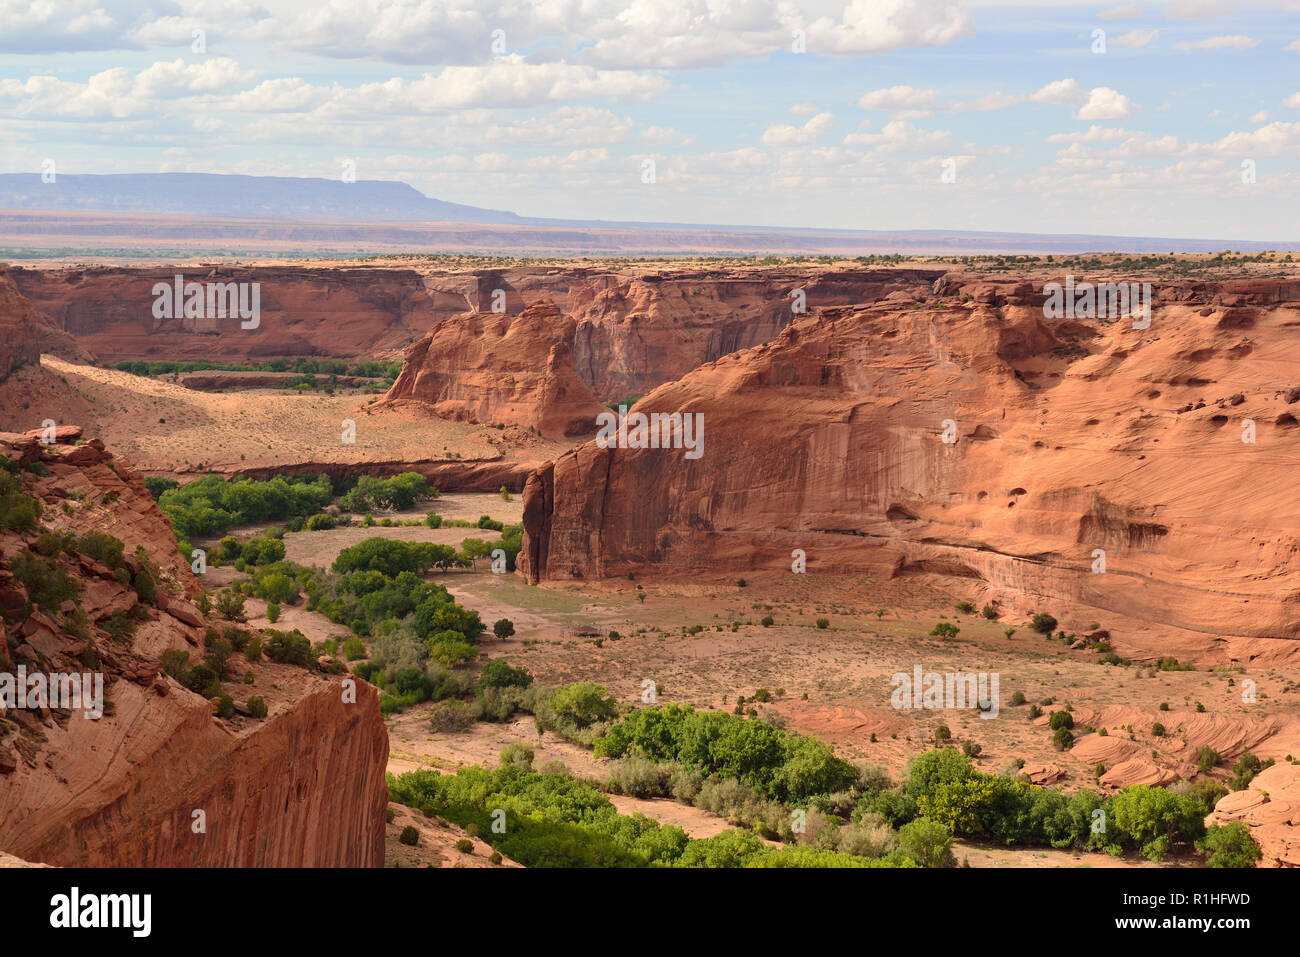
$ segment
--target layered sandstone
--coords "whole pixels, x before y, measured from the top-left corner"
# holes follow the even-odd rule
[[[444,322],[406,352],[401,374],[384,398],[391,405],[419,401],[441,417],[482,424],[507,423],[535,429],[548,438],[590,434],[596,430],[595,419],[604,409],[573,369],[571,345],[575,323],[551,303],[532,305],[519,314],[471,313]]]
[[[12,272],[23,294],[105,363],[127,360],[214,360],[243,364],[275,357],[395,357],[452,318],[480,322],[464,314],[494,312],[517,316],[536,305],[550,302],[573,322],[565,337],[573,370],[602,403],[646,392],[724,354],[769,340],[803,309],[869,302],[902,289],[923,288],[944,272],[937,268],[859,269],[818,265],[800,269],[751,267],[695,268],[573,266],[443,267],[426,263],[397,267],[219,266],[126,268],[16,269]],[[234,319],[155,319],[153,313],[155,283],[172,283],[179,272],[187,281],[259,283],[261,314],[257,328],[245,329]],[[545,360],[545,351],[533,357],[534,366]]]
[[[1060,276],[1002,279],[950,275],[935,283],[933,295],[901,290],[870,306],[826,309],[795,321],[770,343],[722,357],[647,395],[633,411],[704,414],[704,451],[696,460],[675,449],[602,448],[590,441],[530,476],[525,489],[525,540],[519,568],[533,580],[614,577],[633,570],[735,577],[759,569],[788,572],[794,549],[805,550],[809,569],[864,571],[889,576],[936,574],[961,577],[996,603],[1028,610],[1055,598],[1216,637],[1293,638],[1300,635],[1300,525],[1289,503],[1300,452],[1300,350],[1292,331],[1300,318],[1300,283],[1292,280],[1161,284],[1150,329],[1135,329],[1129,320],[1045,318],[1043,282]],[[1261,643],[1242,642],[1235,646],[1254,657]]]
[[[178,552],[169,522],[157,508],[138,475],[96,441],[75,445],[76,434],[66,430],[59,443],[46,447],[28,435],[0,433],[0,454],[31,467],[19,472],[24,494],[43,503],[42,529],[62,533],[106,532],[123,541],[126,578],[84,554],[60,551],[52,559],[76,585],[76,597],[55,608],[34,603],[14,565],[41,531],[0,530],[0,603],[6,634],[0,670],[12,673],[21,664],[31,673],[102,673],[105,713],[95,721],[79,709],[0,709],[0,849],[25,860],[65,866],[382,866],[387,738],[373,687],[358,682],[354,704],[345,700],[340,681],[294,667],[231,656],[225,688],[240,709],[232,719],[217,718],[211,703],[162,672],[161,656],[171,649],[201,660],[209,621],[188,598],[199,586]],[[270,711],[264,721],[248,717],[243,702],[254,694],[264,698]],[[130,584],[141,573],[155,579],[158,595],[149,601]],[[232,680],[253,672],[252,685]]]

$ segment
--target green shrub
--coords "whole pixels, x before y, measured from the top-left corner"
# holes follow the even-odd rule
[[[279,620],[281,613],[281,606],[275,602],[269,602],[266,607],[266,615],[269,622],[275,623]]]
[[[496,621],[493,627],[493,632],[498,639],[504,639],[512,636],[516,633],[513,623],[508,619],[501,619]]]
[[[823,630],[828,628],[830,623],[828,619],[823,617],[816,620],[816,627]]]
[[[310,668],[314,662],[310,640],[297,629],[287,632],[267,629],[266,633],[269,637],[264,650],[267,657],[272,661],[297,665]]]
[[[398,839],[401,844],[409,846],[414,846],[418,845],[419,839],[419,832],[413,825],[407,825],[401,832]]]
[[[1049,719],[1049,726],[1053,731],[1064,728],[1069,729],[1074,729],[1074,720],[1072,714],[1067,711],[1055,711],[1050,714]]]
[[[1032,617],[1030,625],[1031,629],[1043,634],[1048,635],[1056,628],[1058,623],[1056,618],[1049,614],[1045,613],[1037,613]]]
[[[1262,852],[1251,836],[1249,826],[1241,822],[1233,822],[1224,826],[1212,825],[1201,840],[1196,845],[1197,849],[1207,855],[1206,865],[1213,868],[1253,868],[1262,856]]]
[[[498,658],[490,660],[484,664],[478,678],[477,684],[479,689],[513,686],[527,688],[532,684],[533,676],[525,668],[515,668],[511,666],[503,659]]]
[[[259,696],[253,696],[248,699],[247,703],[247,707],[251,716],[256,719],[265,719],[268,713],[268,709],[263,698]]]

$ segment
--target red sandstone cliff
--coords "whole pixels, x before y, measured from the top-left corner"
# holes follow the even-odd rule
[[[384,398],[394,404],[410,401],[422,402],[442,417],[484,424],[506,423],[536,428],[545,436],[587,435],[595,431],[595,418],[604,409],[573,370],[571,344],[575,322],[550,304],[533,305],[516,316],[488,313],[470,313],[444,322],[406,352],[402,373]]]
[[[1149,329],[1136,331],[1127,320],[1044,319],[1041,282],[950,276],[929,297],[898,293],[872,306],[828,310],[787,327],[773,342],[721,358],[649,394],[635,410],[704,414],[704,452],[696,461],[666,449],[602,449],[590,441],[530,476],[525,489],[525,538],[519,569],[533,580],[618,576],[630,570],[735,576],[756,568],[789,569],[793,548],[806,550],[809,569],[865,570],[892,576],[933,573],[964,577],[1009,605],[1056,597],[1207,634],[1267,637],[1300,636],[1300,523],[1289,505],[1300,455],[1300,348],[1291,332],[1300,317],[1300,282],[1166,283]],[[1246,418],[1256,425],[1256,443],[1241,442]],[[1106,573],[1092,573],[1096,548],[1105,551]],[[955,428],[955,445],[941,440],[948,419]]]
[[[68,334],[57,328],[49,317],[43,314],[20,294],[11,277],[11,272],[0,264],[0,381],[24,364],[38,364],[41,352],[54,352],[71,359],[82,360],[89,359],[89,355]]]
[[[513,317],[540,303],[553,303],[573,324],[566,336],[573,370],[602,403],[645,392],[722,355],[769,340],[794,317],[792,295],[798,292],[808,309],[874,301],[898,290],[926,288],[945,271],[937,268],[859,269],[813,266],[795,270],[745,267],[687,269],[638,266],[615,269],[599,266],[526,266],[502,268],[226,266],[12,270],[20,291],[103,361],[212,359],[236,363],[288,356],[328,357],[395,356],[447,321],[468,312],[492,314],[494,305]],[[153,284],[170,281],[178,271],[190,282],[260,282],[261,321],[257,329],[241,329],[238,320],[154,319]],[[546,358],[545,350],[532,358],[534,368]]]
[[[161,655],[172,648],[202,659],[207,621],[186,595],[198,586],[176,548],[171,528],[135,473],[96,442],[73,446],[78,430],[65,429],[59,444],[44,449],[30,436],[0,433],[0,455],[44,467],[16,472],[21,494],[43,502],[42,529],[59,533],[107,532],[123,541],[127,576],[148,573],[157,583],[157,597],[150,602],[104,564],[74,550],[57,551],[51,560],[76,584],[76,597],[53,608],[34,603],[15,566],[43,530],[0,530],[0,603],[5,633],[0,671],[102,673],[106,706],[103,717],[91,721],[79,710],[0,708],[0,849],[29,861],[74,866],[382,866],[387,739],[374,688],[359,681],[354,704],[343,701],[340,681],[288,665],[231,657],[224,689],[240,706],[252,695],[262,696],[270,709],[266,719],[215,717],[212,704],[161,672]],[[194,811],[202,811],[206,830],[196,834]],[[253,672],[252,685],[233,679]]]

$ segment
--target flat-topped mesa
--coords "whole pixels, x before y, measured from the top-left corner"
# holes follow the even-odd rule
[[[1148,329],[1124,318],[1045,318],[1043,281],[952,275],[929,297],[895,296],[869,307],[832,309],[795,321],[771,343],[728,355],[648,394],[633,411],[702,414],[704,452],[694,460],[679,449],[581,446],[537,471],[526,483],[521,573],[535,581],[654,573],[735,578],[762,569],[789,574],[794,549],[806,551],[808,570],[959,576],[982,584],[990,598],[1027,608],[1041,598],[1059,598],[1193,631],[1263,637],[1300,636],[1300,570],[1291,559],[1300,545],[1300,523],[1289,504],[1300,453],[1300,341],[1291,333],[1300,316],[1300,283],[1162,283]]]
[[[78,445],[79,428],[70,425],[49,445],[21,433],[0,433],[0,463],[8,520],[0,535],[0,611],[5,621],[0,674],[47,680],[45,699],[0,699],[0,850],[31,862],[68,866],[382,866],[384,851],[387,738],[374,687],[361,681],[346,693],[341,679],[232,652],[225,664],[223,692],[236,699],[231,717],[218,717],[212,702],[180,684],[162,665],[184,653],[192,666],[202,661],[217,630],[189,598],[199,588],[188,563],[178,552],[171,526],[136,473],[95,439]],[[56,701],[49,676],[75,681],[82,694]],[[264,699],[268,714],[259,719],[246,703],[254,696]]]
[[[441,324],[407,351],[401,374],[382,401],[396,405],[407,402],[422,402],[439,416],[482,424],[508,423],[538,430],[543,436],[559,438],[594,433],[597,417],[604,409],[573,369],[571,346],[575,322],[549,303],[532,305],[517,315],[478,312],[458,316]]]

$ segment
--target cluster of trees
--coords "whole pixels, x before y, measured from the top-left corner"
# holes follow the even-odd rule
[[[814,738],[792,735],[764,721],[755,721],[720,712],[698,712],[688,706],[672,704],[636,710],[614,725],[594,745],[596,755],[617,758],[635,752],[656,761],[671,761],[706,772],[739,780],[761,794],[779,801],[801,801],[846,789],[856,781],[857,771],[851,764],[835,756],[830,746]]]
[[[386,479],[369,476],[360,476],[353,487],[339,498],[339,506],[347,512],[364,513],[377,509],[387,509],[402,510],[412,508],[419,500],[430,497],[437,497],[437,489],[429,486],[426,477],[414,472],[405,472]]]
[[[395,379],[400,372],[401,362],[366,361],[353,363],[326,359],[299,358],[278,358],[255,364],[235,364],[206,361],[183,362],[163,361],[123,361],[112,364],[111,368],[142,376],[153,376],[202,371],[260,372],[291,372],[307,375],[345,375],[386,379]]]
[[[451,820],[525,866],[538,867],[863,867],[916,866],[903,855],[876,860],[807,848],[771,848],[752,833],[732,830],[706,840],[692,840],[677,826],[665,825],[641,815],[620,815],[601,791],[556,769],[532,770],[533,754],[529,748],[506,749],[499,769],[465,768],[452,776],[421,770],[389,778],[390,800]],[[504,811],[504,834],[493,829],[493,811]]]
[[[404,636],[424,644],[429,657],[445,667],[475,659],[478,653],[477,640],[485,629],[479,615],[460,606],[443,586],[421,580],[417,574],[455,555],[449,546],[405,542],[375,538],[343,550],[333,564],[335,575],[314,584],[307,606],[348,627],[358,635],[385,634],[389,636]]]
[[[1204,819],[1223,790],[1210,788],[1192,789],[1187,794],[1155,786],[1131,786],[1110,797],[1085,789],[1068,796],[1058,790],[1036,787],[1019,777],[987,774],[974,767],[969,758],[950,747],[916,756],[901,788],[882,789],[863,803],[866,808],[881,813],[896,822],[922,817],[942,825],[954,834],[991,839],[1007,845],[1045,845],[1103,851],[1118,854],[1135,849],[1154,861],[1171,853],[1204,845],[1207,835]],[[1233,854],[1248,855],[1254,846],[1244,829],[1215,829],[1213,841],[1222,861]]]
[[[158,498],[159,506],[170,518],[184,554],[188,557],[190,540],[196,537],[222,534],[233,525],[266,520],[276,520],[319,512],[331,502],[333,492],[326,476],[304,476],[287,479],[281,476],[265,481],[246,479],[228,481],[219,475],[207,475],[187,485],[164,490]]]

